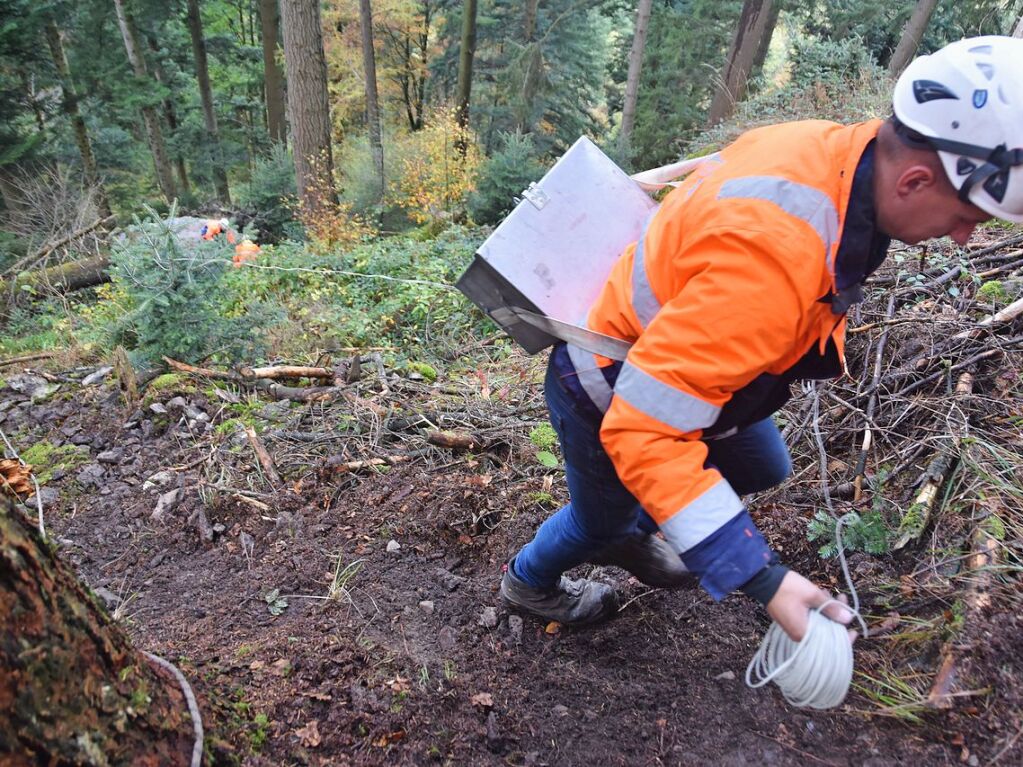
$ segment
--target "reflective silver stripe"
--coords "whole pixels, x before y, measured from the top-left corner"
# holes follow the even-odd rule
[[[627,361],[623,365],[614,389],[615,394],[643,413],[683,433],[708,427],[717,420],[722,409],[660,381]]]
[[[700,543],[742,511],[744,507],[739,497],[726,480],[721,479],[697,498],[679,511],[665,522],[660,524],[660,529],[669,543],[679,553],[683,553]]]
[[[656,211],[655,209],[647,218],[642,228],[634,253],[632,275],[632,305],[642,328],[646,328],[654,318],[661,308],[661,305],[655,296],[649,282],[645,266],[645,240],[649,226]]]
[[[567,350],[581,386],[594,404],[602,412],[606,412],[610,404],[613,392],[603,374],[602,369],[597,366],[593,355],[571,344],[567,344]]]
[[[830,198],[818,189],[783,178],[770,176],[752,176],[729,180],[722,185],[717,199],[739,198],[764,200],[776,204],[789,214],[806,222],[815,230],[824,245],[829,269],[832,268],[831,248],[838,236],[839,220],[837,211]]]

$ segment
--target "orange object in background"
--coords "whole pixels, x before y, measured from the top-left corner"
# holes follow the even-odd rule
[[[253,260],[258,256],[261,251],[260,247],[250,240],[245,239],[235,247],[235,254],[233,258],[233,264],[235,268],[239,267],[245,262]]]
[[[229,221],[225,218],[217,220],[207,220],[201,231],[202,239],[207,241],[215,239],[219,234],[224,234],[229,243],[234,244],[236,240],[236,235],[229,227]]]

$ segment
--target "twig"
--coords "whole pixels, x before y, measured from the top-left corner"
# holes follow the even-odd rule
[[[267,478],[273,487],[280,486],[282,483],[281,477],[277,471],[272,458],[261,440],[255,431],[251,426],[245,426],[246,435]]]
[[[240,375],[245,378],[256,379],[309,378],[318,378],[333,379],[335,375],[334,371],[323,367],[298,366],[290,365],[282,365],[278,366],[260,367],[255,368],[243,367],[239,369]]]
[[[871,424],[877,403],[878,397],[878,386],[881,375],[883,356],[890,329],[886,327],[878,342],[873,374],[869,389],[870,393],[864,418],[866,423],[863,435],[860,454],[856,466],[853,483],[854,489],[854,502],[858,502],[862,495],[862,484],[867,460],[873,439],[873,434]],[[886,320],[890,320],[894,312],[895,304],[895,293],[889,296],[886,314]]]
[[[116,216],[112,215],[97,220],[88,226],[71,233],[52,244],[45,247],[32,256],[32,260],[36,261],[44,258],[58,248],[89,233],[99,227],[105,224],[116,220]]]
[[[39,353],[24,355],[4,360],[0,360],[0,367],[3,367],[20,363],[52,358],[56,356],[56,352],[43,352]]]

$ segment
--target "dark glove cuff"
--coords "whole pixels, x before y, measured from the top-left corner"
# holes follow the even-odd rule
[[[771,561],[739,589],[746,595],[758,601],[761,605],[766,606],[774,596],[778,589],[782,580],[789,569],[780,563],[777,554],[772,553]]]

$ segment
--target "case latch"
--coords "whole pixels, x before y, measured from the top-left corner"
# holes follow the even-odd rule
[[[523,198],[527,200],[538,210],[542,210],[549,201],[551,199],[536,182],[531,182],[526,190],[522,192]]]

